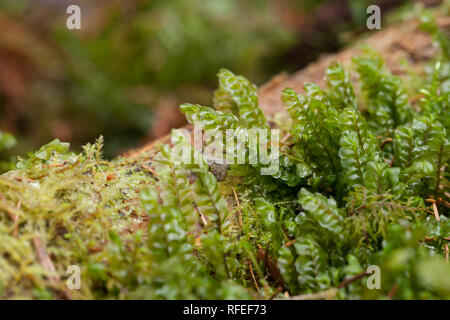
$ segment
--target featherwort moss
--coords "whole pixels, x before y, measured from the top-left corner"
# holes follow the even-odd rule
[[[291,125],[281,128],[288,138],[280,143],[280,171],[270,176],[259,175],[261,165],[232,165],[217,179],[204,159],[196,164],[185,164],[172,153],[169,145],[162,145],[134,160],[119,158],[109,162],[102,160],[102,138],[79,154],[70,153],[68,144],[55,140],[18,162],[17,169],[0,176],[0,298],[11,298],[236,299],[285,297],[282,293],[340,299],[363,298],[450,298],[450,266],[448,262],[450,231],[449,167],[450,81],[449,37],[438,29],[432,15],[425,13],[421,27],[432,34],[443,50],[431,63],[435,66],[419,91],[422,98],[417,106],[412,106],[403,80],[387,71],[380,56],[369,50],[352,60],[359,79],[355,91],[349,72],[339,63],[332,63],[326,71],[327,85],[324,89],[312,83],[305,84],[303,95],[288,88],[281,94]],[[180,109],[191,123],[200,122],[204,128],[224,132],[228,129],[268,128],[264,113],[259,109],[256,87],[243,77],[222,69],[219,73],[219,87],[214,96],[214,108],[185,104]],[[66,286],[66,268],[71,265],[81,266],[81,290],[68,290]],[[368,265],[378,265],[381,271],[381,290],[371,290],[365,285]],[[173,147],[191,147],[185,137],[176,129],[172,134]],[[241,143],[249,143],[244,134]]]

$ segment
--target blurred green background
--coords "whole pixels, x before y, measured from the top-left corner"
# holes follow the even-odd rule
[[[91,0],[0,0],[0,158],[6,159],[12,155],[34,149],[55,138],[70,142],[75,149],[103,134],[106,141],[106,156],[110,157],[165,134],[172,128],[183,124],[185,119],[176,111],[180,102],[190,102],[210,105],[216,83],[216,73],[222,66],[245,76],[257,84],[261,84],[282,71],[292,72],[300,69],[323,53],[336,51],[353,39],[347,35],[365,32],[366,7],[370,4],[379,4],[383,13],[400,5],[411,5],[412,1],[390,0],[338,0],[334,1],[292,0]],[[82,30],[68,30],[66,26],[66,7],[71,4],[79,4],[82,12]],[[7,169],[7,163],[0,163],[0,170]],[[432,5],[440,1],[428,0],[425,4]],[[10,136],[6,132],[13,133],[18,143]]]

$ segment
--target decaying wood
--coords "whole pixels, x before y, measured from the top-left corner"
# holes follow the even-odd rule
[[[430,36],[419,29],[419,18],[405,22],[396,24],[385,28],[378,32],[374,31],[368,32],[367,38],[358,41],[348,48],[341,51],[335,54],[324,56],[316,62],[312,63],[305,68],[289,76],[283,73],[274,77],[259,89],[259,103],[267,118],[270,119],[276,112],[285,112],[280,98],[283,90],[287,87],[291,87],[297,92],[302,93],[304,82],[314,82],[321,86],[324,86],[324,76],[326,69],[332,61],[339,61],[346,65],[351,64],[351,58],[361,53],[361,47],[367,45],[381,53],[386,62],[386,66],[394,73],[400,75],[404,73],[399,64],[403,61],[408,61],[411,70],[422,71],[423,64],[436,54],[436,49]],[[164,143],[170,143],[170,134],[155,141],[151,142],[139,149],[130,151],[124,155],[130,158],[135,158],[145,152],[153,149],[159,142]],[[450,28],[450,17],[439,17],[438,22],[439,26],[443,28]],[[184,127],[190,129],[190,126]]]

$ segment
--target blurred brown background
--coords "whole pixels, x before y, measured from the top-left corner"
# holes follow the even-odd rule
[[[73,1],[57,0],[0,0],[0,132],[12,132],[18,142],[14,150],[5,150],[13,145],[12,141],[0,143],[0,158],[34,149],[55,138],[71,142],[75,149],[103,134],[106,141],[106,155],[110,157],[167,133],[172,128],[183,124],[184,120],[177,110],[181,101],[210,105],[216,82],[215,73],[224,66],[258,84],[266,82],[270,77],[283,71],[291,72],[302,68],[321,54],[334,52],[365,31],[366,9],[369,4],[377,4],[381,7],[383,15],[395,8],[400,15],[414,9],[418,1],[386,0],[318,0],[170,0],[105,0]],[[82,30],[66,29],[66,7],[71,4],[78,4],[82,11]],[[419,1],[429,6],[438,4],[440,0]]]

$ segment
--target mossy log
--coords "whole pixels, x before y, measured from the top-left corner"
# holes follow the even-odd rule
[[[366,188],[377,188],[373,194],[361,189],[353,193],[345,212],[329,194],[334,191],[326,184],[319,194],[302,187],[296,200],[297,189],[287,189],[269,201],[264,198],[248,198],[247,185],[256,185],[253,180],[244,182],[229,173],[220,184],[211,175],[216,173],[204,163],[191,170],[175,165],[167,146],[156,148],[161,143],[171,144],[169,135],[110,161],[102,159],[103,138],[99,138],[95,144],[87,144],[81,154],[70,153],[69,144],[55,140],[18,162],[17,169],[0,175],[0,244],[0,286],[0,298],[60,298],[64,299],[121,298],[225,298],[231,297],[217,290],[217,283],[197,260],[186,260],[185,250],[191,243],[202,250],[219,248],[239,238],[239,250],[228,256],[221,251],[209,261],[214,263],[214,277],[220,277],[221,284],[240,289],[231,298],[273,298],[284,289],[286,294],[315,293],[296,297],[302,299],[335,297],[339,289],[362,277],[367,273],[344,272],[334,279],[326,275],[326,286],[314,282],[309,291],[300,291],[290,247],[311,248],[301,254],[306,269],[313,255],[323,260],[320,252],[330,249],[341,271],[347,265],[355,266],[358,261],[340,252],[335,244],[343,240],[344,220],[357,235],[356,247],[372,238],[379,245],[379,227],[382,223],[384,233],[389,220],[372,219],[377,223],[372,225],[367,217],[378,212],[378,207],[388,208],[389,214],[377,215],[395,221],[401,217],[427,219],[426,211],[434,216],[439,224],[438,205],[450,207],[447,202],[436,196],[441,184],[442,158],[445,138],[440,130],[431,142],[439,140],[440,151],[427,174],[435,179],[434,189],[426,188],[420,196],[420,203],[395,200],[393,195],[378,189],[382,183],[391,188],[395,180],[374,184],[372,177],[360,171],[358,178],[367,179]],[[426,74],[424,70],[439,52],[429,35],[420,31],[418,19],[395,24],[358,41],[350,47],[335,54],[326,56],[290,76],[283,74],[277,76],[259,89],[259,104],[269,123],[275,125],[275,113],[284,112],[280,94],[287,87],[302,93],[304,82],[313,82],[325,87],[324,75],[332,60],[348,65],[353,57],[359,55],[364,44],[380,53],[390,71],[401,78],[414,73],[407,84]],[[293,215],[278,226],[270,218],[276,213],[271,200],[293,214],[300,210],[309,211],[312,221],[323,229],[305,229],[317,238],[326,235],[323,247],[311,239],[286,232]],[[418,230],[418,237],[427,234],[423,241],[433,242],[442,255],[436,266],[445,266],[448,258],[448,233],[444,227],[432,231],[424,228]],[[393,159],[392,153],[385,159],[373,150],[382,140],[377,140],[366,130],[363,139],[370,148],[367,158],[377,155],[378,160],[372,162],[386,172],[394,172],[386,160]],[[67,266],[81,265],[83,284],[80,290],[70,290],[65,280]],[[174,296],[167,296],[151,287],[161,285],[160,275],[166,277],[165,288],[177,288]],[[253,291],[230,283],[230,270],[239,275],[249,288],[255,286]],[[350,131],[338,148],[347,152],[341,159],[349,160],[348,150],[354,131]],[[329,171],[353,177],[353,167],[342,161],[343,165]],[[184,223],[190,226],[189,232],[177,226],[182,217],[194,218],[199,221]],[[221,221],[225,211],[228,229],[223,242],[216,235],[223,235]],[[357,108],[348,108],[343,114],[357,120],[360,113]],[[442,17],[437,20],[440,27],[449,30],[450,17]],[[425,271],[435,266],[432,260],[418,259]],[[185,279],[188,265],[192,270],[186,291],[180,280]],[[450,289],[433,278],[446,298]],[[277,254],[271,255],[269,246],[276,241]],[[415,106],[421,96],[411,95],[411,106]],[[396,288],[379,297],[393,298]],[[440,194],[446,198],[449,183],[445,184]],[[421,290],[416,297],[430,297],[429,292]],[[260,270],[258,261],[263,262],[267,276]],[[310,152],[318,159],[322,158],[321,148],[317,153]],[[403,226],[395,222],[400,234],[404,234]],[[347,247],[353,246],[353,237],[348,237]],[[215,284],[208,287],[211,291],[204,291],[204,283]],[[166,228],[174,232],[166,239]],[[388,290],[397,276],[394,271]],[[323,136],[335,137],[333,130]],[[247,213],[251,211],[265,214],[260,216]],[[374,203],[374,208],[367,208],[366,203]],[[449,270],[442,268],[443,279]],[[198,287],[208,294],[196,293]],[[372,174],[367,163],[364,171]],[[444,218],[448,226],[448,208]],[[406,293],[401,293],[402,298],[410,298]],[[426,207],[425,203],[432,203],[432,209]],[[316,128],[325,123],[317,121]],[[407,287],[398,291],[410,292]],[[227,256],[232,263],[227,267]],[[428,151],[421,156],[431,156]],[[317,162],[316,168],[325,162]]]

